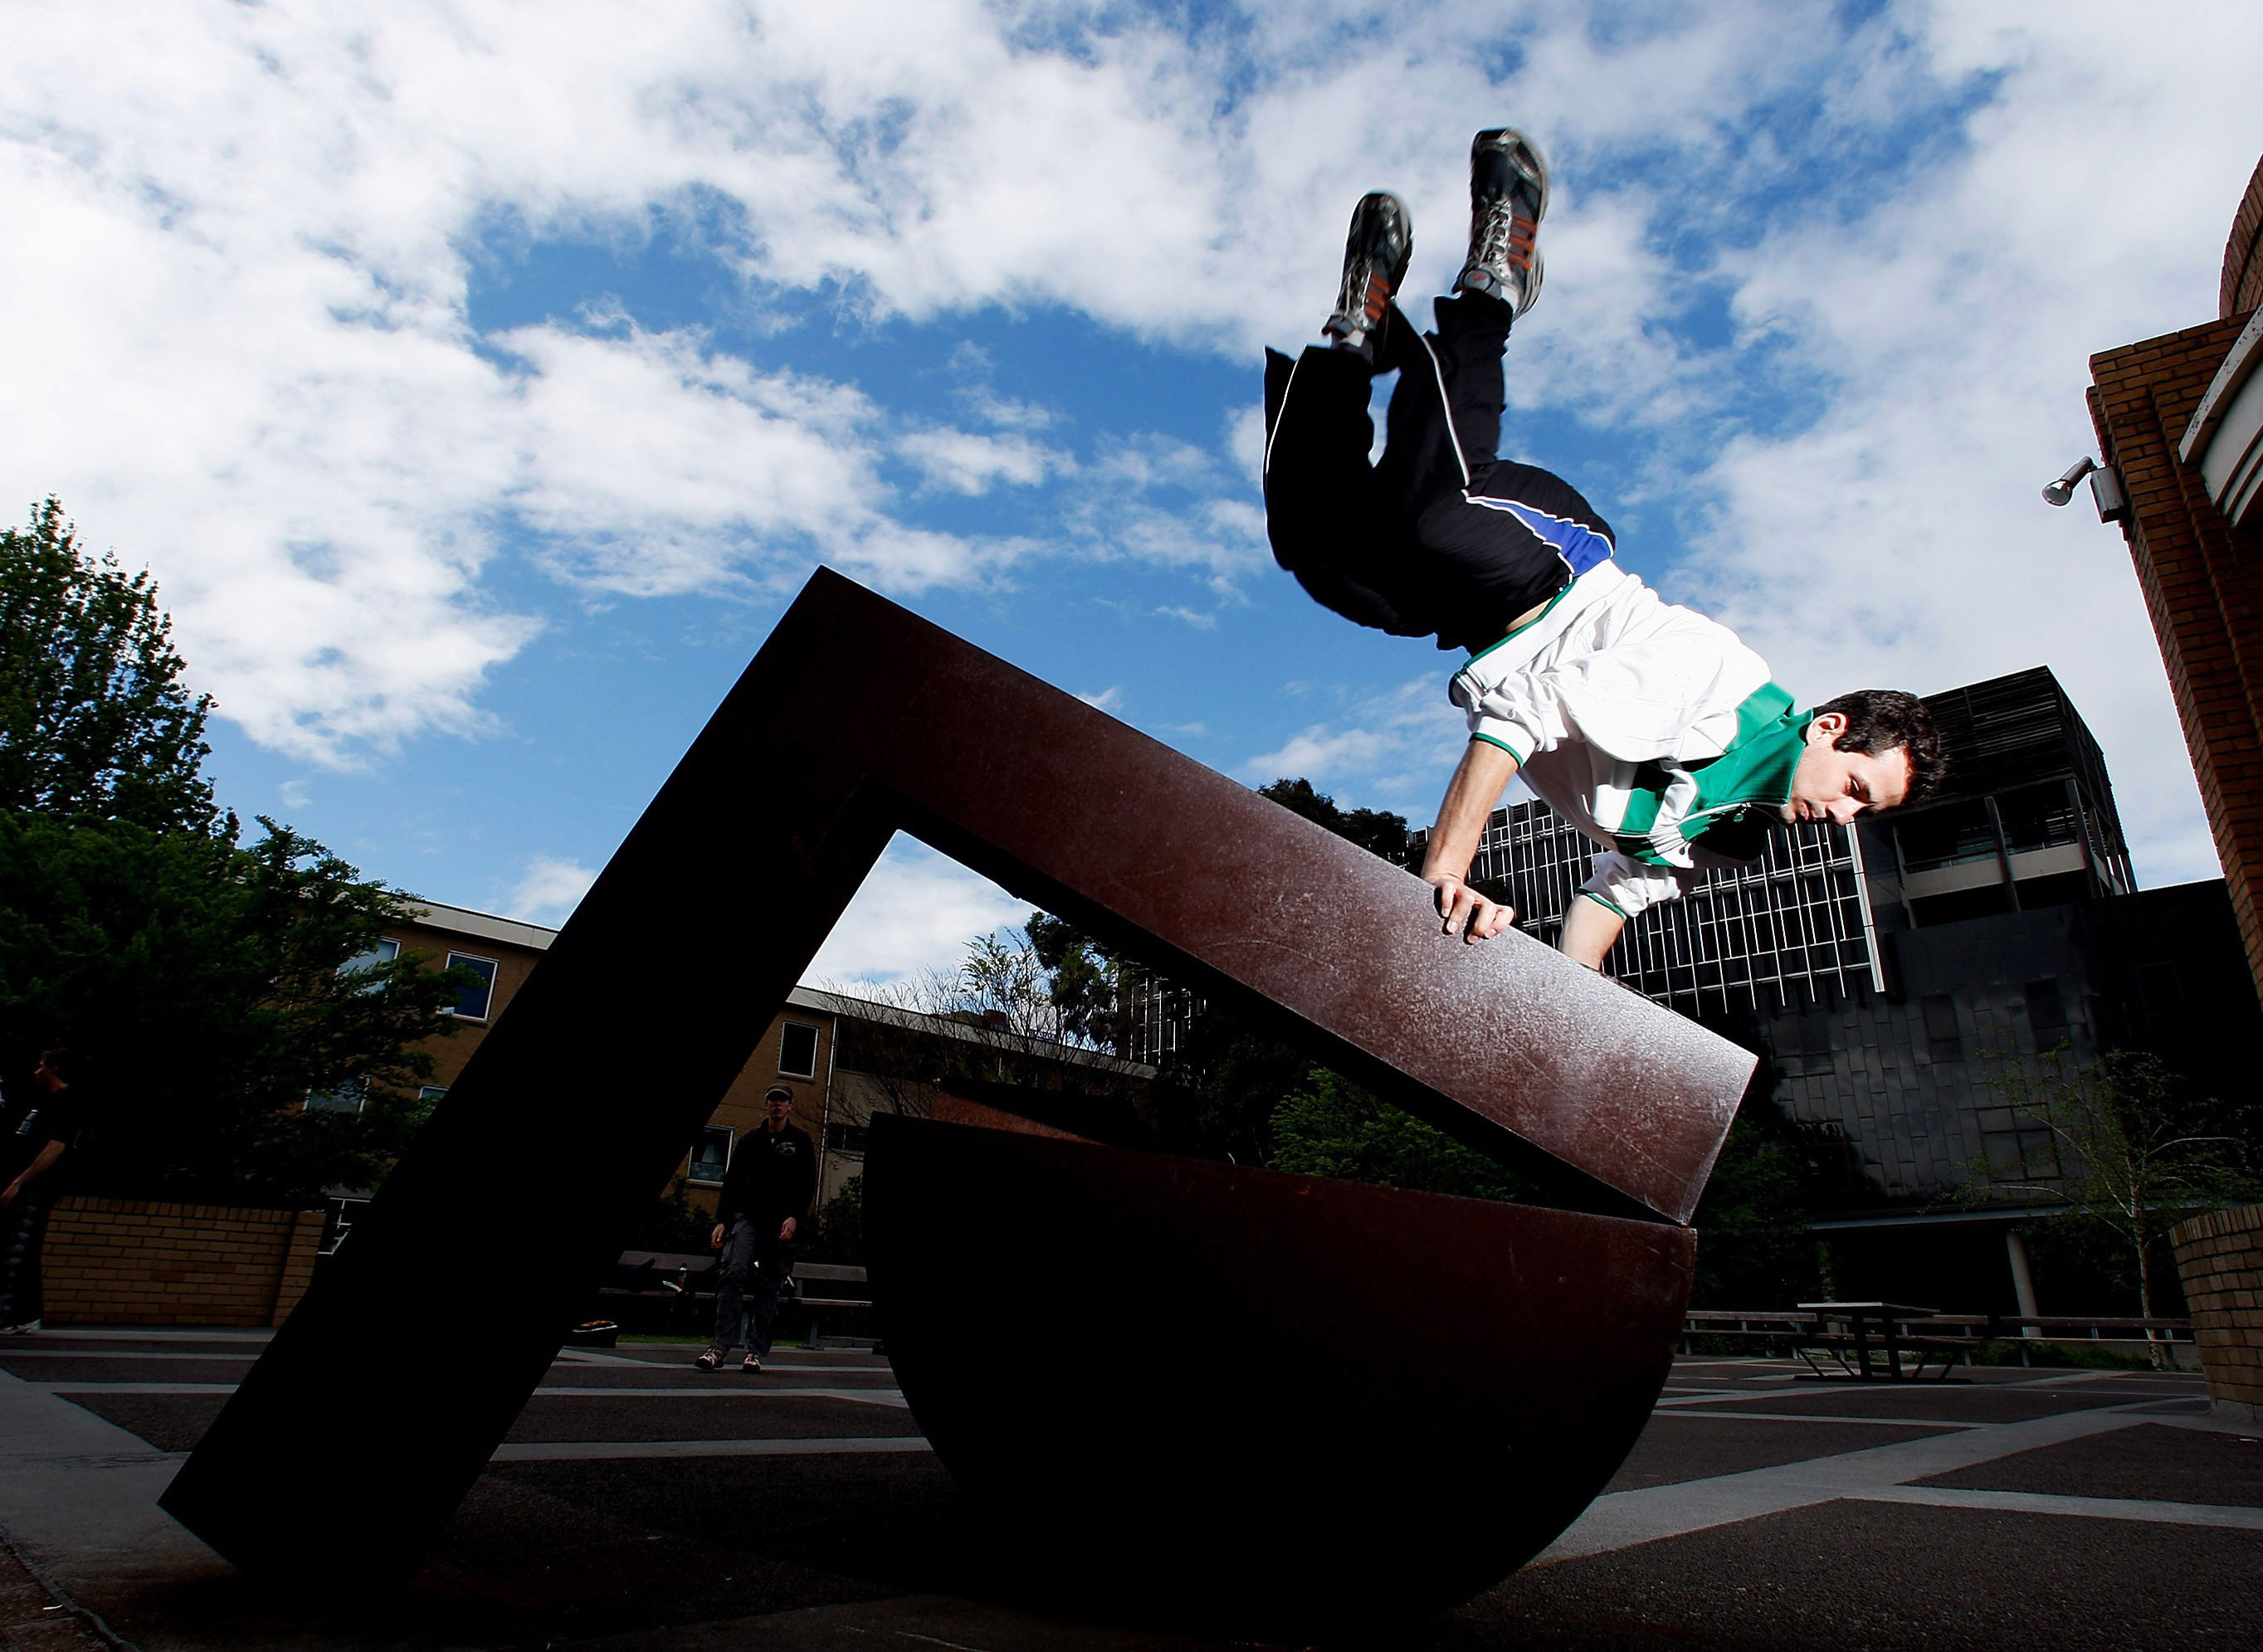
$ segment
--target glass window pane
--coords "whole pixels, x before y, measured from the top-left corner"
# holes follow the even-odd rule
[[[706,1127],[692,1147],[687,1179],[694,1183],[718,1184],[722,1181],[727,1165],[734,1133],[725,1127]]]
[[[782,1028],[778,1071],[784,1075],[808,1078],[814,1077],[819,1029],[813,1026],[787,1021]]]
[[[452,951],[447,957],[447,968],[469,970],[479,976],[481,979],[462,988],[451,1013],[466,1019],[482,1020],[489,1015],[498,965],[495,961]]]

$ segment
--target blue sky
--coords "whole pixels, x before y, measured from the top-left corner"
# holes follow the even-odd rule
[[[372,874],[437,899],[558,921],[814,566],[822,560],[1217,768],[1253,783],[1302,773],[1343,800],[1426,818],[1461,739],[1438,653],[1326,615],[1270,566],[1254,482],[1259,349],[1298,346],[1328,309],[1348,206],[1365,188],[1394,187],[1414,209],[1414,295],[1450,281],[1465,235],[1464,148],[1478,126],[1523,125],[1555,163],[1544,295],[1512,343],[1510,446],[1571,476],[1615,524],[1629,566],[1739,627],[1804,701],[1869,682],[1928,690],[2039,663],[2057,670],[2104,743],[2144,882],[2216,872],[2158,660],[2118,535],[2035,491],[2093,444],[2081,399],[2091,351],[2213,318],[2223,234],[2263,141],[2263,40],[2245,8],[1887,4],[1117,6],[973,4],[575,6],[15,5],[0,116],[0,313],[15,319],[0,414],[0,499],[60,494],[90,541],[155,570],[196,679],[221,698],[213,768],[227,802],[312,832]],[[871,890],[887,922],[849,925],[813,974],[846,982],[950,963],[965,939],[1020,908],[936,857],[903,850]]]

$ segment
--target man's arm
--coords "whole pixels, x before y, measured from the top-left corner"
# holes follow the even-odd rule
[[[60,1158],[67,1149],[63,1141],[51,1139],[45,1143],[32,1161],[17,1177],[0,1190],[0,1208],[11,1204],[28,1185],[46,1173]]]
[[[1515,911],[1489,900],[1469,888],[1464,880],[1493,809],[1520,765],[1507,749],[1486,740],[1471,740],[1444,794],[1428,842],[1422,875],[1434,889],[1434,901],[1447,934],[1461,933],[1469,942],[1486,939],[1509,927]]]

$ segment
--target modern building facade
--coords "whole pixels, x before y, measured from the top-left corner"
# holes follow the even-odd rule
[[[1747,868],[1713,873],[1681,900],[1638,918],[1606,962],[1610,973],[1649,996],[1767,1053],[1753,1103],[1771,1107],[1808,1153],[1831,1211],[1819,1224],[1873,1289],[1978,1309],[2019,1307],[2003,1235],[2051,1205],[2047,1194],[1987,1197],[1984,1164],[2007,1180],[2046,1184],[2060,1172],[2049,1134],[2011,1107],[1999,1081],[2061,1047],[2076,1064],[2132,1044],[2164,1047],[2203,1082],[2241,1083],[2244,1050],[2263,1026],[2246,985],[2231,908],[2220,882],[2137,892],[2104,762],[2095,741],[2050,672],[2041,667],[1928,696],[1949,753],[1949,782],[1927,804],[1839,827],[1804,822],[1773,834],[1765,857]],[[1495,811],[1473,868],[1517,908],[1521,927],[1552,942],[1596,848],[1543,803]]]
[[[2121,524],[2160,646],[2255,985],[2263,992],[2263,163],[2259,163],[2238,207],[2224,256],[2216,320],[2094,355],[2088,400],[2104,464],[2092,482],[2102,519]]]

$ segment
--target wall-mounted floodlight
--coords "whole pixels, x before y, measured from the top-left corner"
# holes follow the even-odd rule
[[[2069,503],[2074,485],[2100,466],[2093,458],[2086,457],[2069,468],[2055,481],[2042,489],[2042,495],[2046,502],[2055,507],[2063,507]]]

